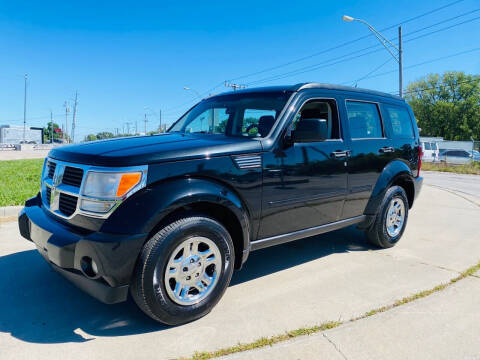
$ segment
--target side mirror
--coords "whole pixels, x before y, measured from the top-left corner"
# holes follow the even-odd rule
[[[327,120],[323,119],[301,119],[297,124],[296,129],[292,133],[292,138],[293,142],[314,142],[323,141],[328,138],[328,131]]]

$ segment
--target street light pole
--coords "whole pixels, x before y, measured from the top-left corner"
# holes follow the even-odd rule
[[[402,35],[402,29],[400,25],[398,31],[398,37],[399,43],[398,47],[389,40],[374,28],[374,27],[364,20],[360,19],[357,19],[347,15],[343,15],[342,20],[346,22],[351,22],[356,21],[365,24],[374,35],[397,62],[399,66],[399,96],[403,98],[403,58]],[[391,48],[395,49],[397,53],[394,53]]]
[[[398,49],[398,54],[399,74],[399,96],[403,98],[403,57],[402,36],[402,28],[400,25],[398,28],[398,40],[399,44]]]
[[[25,74],[24,77],[24,114],[23,139],[24,144],[26,140],[26,111],[27,101],[27,74]]]

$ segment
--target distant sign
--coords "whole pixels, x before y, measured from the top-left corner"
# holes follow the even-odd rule
[[[18,144],[24,141],[24,131],[23,127],[16,126],[14,127],[0,127],[0,143],[9,144]],[[25,133],[25,142],[30,143],[38,144],[42,144],[42,138],[43,134],[41,129],[36,129],[26,128]]]

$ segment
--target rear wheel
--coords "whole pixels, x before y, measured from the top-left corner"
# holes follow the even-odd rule
[[[373,245],[383,248],[389,248],[394,246],[400,239],[404,232],[408,217],[408,200],[405,192],[403,188],[399,186],[393,186],[387,190],[378,212],[374,224],[366,232],[367,237]]]
[[[209,313],[223,295],[231,279],[234,261],[234,249],[232,240],[227,230],[218,222],[209,218],[196,216],[180,219],[165,227],[156,234],[145,244],[136,267],[132,282],[131,289],[132,296],[137,304],[147,315],[160,322],[170,325],[182,324],[199,318]]]

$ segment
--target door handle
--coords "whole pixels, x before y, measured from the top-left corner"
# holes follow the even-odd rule
[[[381,147],[383,148],[379,149],[379,152],[382,153],[391,153],[395,151],[396,150],[392,147]]]
[[[348,150],[342,151],[338,150],[333,152],[329,155],[334,158],[342,158],[349,157],[351,153],[352,152]]]

